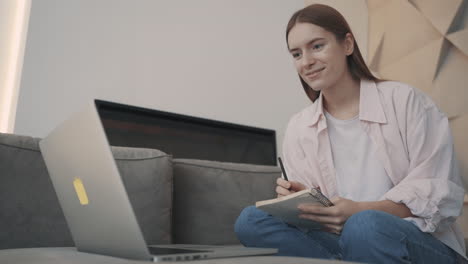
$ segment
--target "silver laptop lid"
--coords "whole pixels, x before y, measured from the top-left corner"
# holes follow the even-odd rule
[[[63,123],[40,142],[40,148],[77,249],[81,251],[137,259],[152,259],[136,219],[114,159],[95,105],[94,100],[84,111],[75,115]]]

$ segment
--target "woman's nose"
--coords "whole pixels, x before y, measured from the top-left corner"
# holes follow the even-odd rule
[[[313,65],[316,61],[316,60],[313,55],[314,54],[306,53],[305,53],[303,57],[302,63],[303,67],[309,67]]]

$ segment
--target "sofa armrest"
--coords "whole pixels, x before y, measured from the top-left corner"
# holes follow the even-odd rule
[[[239,242],[234,232],[234,224],[242,209],[260,200],[275,198],[276,179],[281,175],[279,167],[197,160],[185,159],[173,159],[173,166],[174,170],[173,235],[174,243],[191,244],[210,244],[215,245],[238,244]]]

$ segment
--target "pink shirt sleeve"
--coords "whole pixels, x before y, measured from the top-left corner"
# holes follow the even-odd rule
[[[296,124],[297,120],[297,116],[293,116],[289,122],[286,130],[283,142],[283,157],[285,169],[287,172],[290,181],[296,181],[305,184],[305,181],[312,172],[306,170],[307,166],[303,164],[306,160],[305,154],[299,141],[298,131]]]
[[[441,231],[449,227],[461,213],[464,193],[464,189],[460,179],[453,147],[453,142],[447,117],[443,114],[427,96],[414,89],[406,102],[399,102],[407,107],[406,116],[406,131],[401,131],[406,134],[408,154],[410,163],[406,177],[383,196],[383,198],[399,203],[404,203],[416,217],[408,219],[415,223],[422,231],[427,232]]]

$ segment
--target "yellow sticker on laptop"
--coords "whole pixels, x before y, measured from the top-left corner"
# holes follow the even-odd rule
[[[89,202],[87,194],[84,186],[81,179],[79,178],[75,178],[73,182],[74,187],[81,205],[87,205]]]

